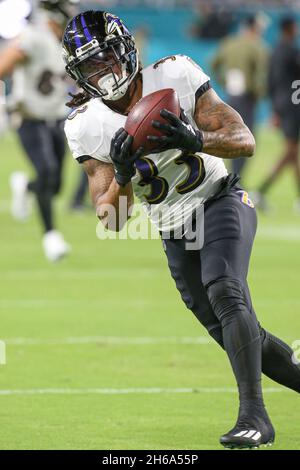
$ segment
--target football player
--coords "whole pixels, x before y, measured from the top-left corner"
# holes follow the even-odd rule
[[[170,270],[184,302],[228,355],[238,386],[240,405],[237,421],[233,428],[221,437],[221,443],[228,447],[257,447],[274,441],[275,433],[264,405],[261,383],[261,371],[278,382],[300,393],[300,369],[292,360],[293,351],[285,344],[263,329],[258,322],[253,308],[247,283],[247,273],[256,227],[256,215],[253,205],[238,183],[238,178],[227,173],[222,159],[254,155],[255,140],[237,112],[222,101],[211,87],[209,78],[201,68],[188,57],[177,55],[165,58],[145,68],[140,65],[134,39],[122,21],[111,13],[100,11],[87,11],[73,18],[66,28],[63,41],[63,53],[67,72],[84,91],[72,100],[72,106],[79,105],[66,122],[65,130],[74,159],[83,165],[88,176],[91,194],[98,216],[107,227],[106,203],[114,206],[118,213],[120,196],[126,196],[130,209],[134,192],[141,201],[151,219],[162,234],[169,231],[170,237],[163,240]],[[124,129],[127,114],[142,97],[164,88],[176,89],[183,111],[182,120],[166,110],[161,111],[165,124],[153,120],[153,128],[163,131],[163,136],[147,136],[156,146],[156,151],[145,157],[143,148],[131,153],[132,138]],[[182,222],[181,214],[194,205],[204,207],[204,246],[198,250],[187,250],[186,233],[180,238],[173,236]]]
[[[14,217],[20,220],[26,219],[28,214],[28,192],[33,192],[36,198],[44,231],[43,244],[45,255],[50,261],[55,261],[61,258],[69,252],[69,246],[65,241],[62,234],[55,228],[52,205],[54,196],[59,193],[61,186],[63,161],[65,152],[65,139],[63,127],[64,120],[67,114],[65,104],[67,93],[66,75],[63,62],[61,58],[61,41],[63,32],[68,21],[76,12],[74,7],[78,0],[40,0],[36,15],[20,35],[3,50],[0,55],[0,79],[5,76],[12,75],[12,94],[10,98],[11,106],[20,114],[22,122],[18,130],[18,135],[25,152],[36,171],[36,177],[35,181],[29,181],[26,175],[20,171],[11,175],[11,187],[13,196],[12,205],[12,213]]]

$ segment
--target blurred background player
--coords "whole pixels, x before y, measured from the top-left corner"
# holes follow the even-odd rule
[[[71,200],[71,204],[70,208],[75,211],[81,211],[85,210],[88,206],[85,201],[88,191],[88,180],[87,176],[85,172],[81,170],[80,172],[79,179]]]
[[[215,79],[225,88],[228,96],[228,102],[233,108],[237,110],[250,130],[254,133],[255,115],[257,104],[259,99],[264,96],[266,89],[266,71],[268,56],[267,49],[264,42],[261,37],[266,25],[266,17],[258,14],[249,16],[243,23],[241,30],[235,35],[223,39],[213,59],[211,64]],[[232,161],[232,169],[234,173],[242,175],[247,158],[239,158]]]
[[[28,216],[28,192],[35,194],[44,231],[43,244],[45,255],[50,261],[55,261],[66,255],[70,248],[63,236],[55,227],[53,208],[53,197],[59,193],[61,187],[63,163],[65,152],[65,141],[63,129],[63,125],[67,112],[65,105],[67,98],[67,84],[63,61],[61,59],[60,44],[64,28],[69,18],[76,12],[75,5],[78,0],[41,0],[31,22],[25,28],[19,36],[10,43],[0,54],[0,79],[12,75],[12,90],[10,98],[10,105],[20,114],[21,122],[18,132],[19,139],[27,156],[34,167],[36,172],[36,179],[30,182],[25,174],[20,172],[12,173],[10,182],[12,193],[12,215],[19,220],[25,220]]]
[[[280,38],[272,53],[269,69],[268,87],[273,111],[273,123],[281,129],[284,137],[284,152],[283,156],[275,166],[259,188],[258,192],[252,194],[257,207],[263,210],[268,210],[269,207],[265,199],[265,195],[284,169],[291,165],[294,173],[297,191],[297,199],[295,203],[295,209],[300,213],[300,177],[299,154],[300,118],[300,105],[293,102],[292,95],[294,91],[291,84],[300,79],[300,52],[296,42],[298,35],[298,26],[296,20],[290,16],[282,19],[280,26]]]
[[[5,83],[4,81],[0,81],[0,136],[7,131],[8,125],[8,119],[6,111],[6,88]]]

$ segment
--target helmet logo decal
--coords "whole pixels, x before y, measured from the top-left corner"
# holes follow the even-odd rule
[[[130,35],[130,33],[122,21],[119,17],[110,13],[106,12],[104,16],[105,16],[105,26],[106,32],[109,36],[109,34],[113,34],[116,32],[120,35],[126,34]]]

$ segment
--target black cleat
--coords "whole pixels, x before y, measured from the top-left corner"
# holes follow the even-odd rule
[[[237,422],[236,426],[232,430],[220,437],[220,442],[225,448],[234,449],[251,449],[258,448],[263,445],[266,447],[272,445],[275,439],[275,432],[270,420],[266,421],[262,419],[257,419],[249,418],[249,420],[244,419]]]

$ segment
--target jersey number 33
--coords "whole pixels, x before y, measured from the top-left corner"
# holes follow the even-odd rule
[[[158,168],[150,158],[142,157],[135,161],[135,165],[141,177],[140,181],[138,183],[139,186],[143,186],[150,185],[151,187],[150,192],[145,197],[149,204],[159,204],[167,197],[169,190],[169,186],[167,180],[159,176]],[[200,185],[205,180],[205,170],[203,160],[199,155],[187,152],[182,152],[182,154],[173,161],[177,165],[185,164],[188,168],[188,173],[184,180],[177,185],[175,189],[178,194],[185,194],[192,191]]]

